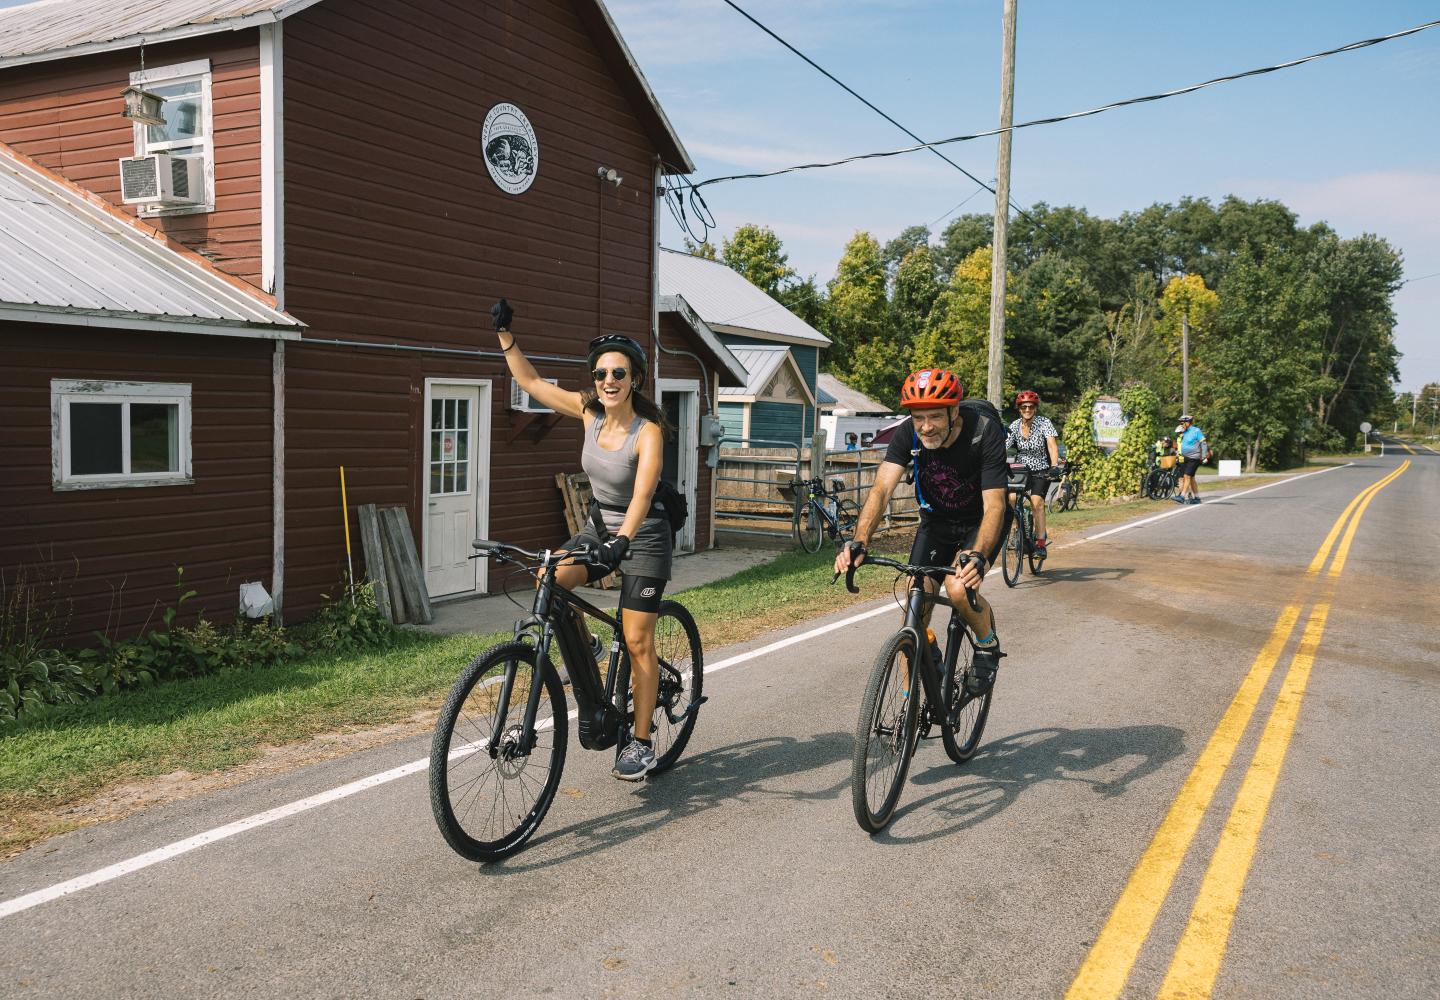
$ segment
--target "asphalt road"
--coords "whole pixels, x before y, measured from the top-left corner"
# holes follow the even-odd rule
[[[610,756],[571,749],[560,796],[532,845],[508,861],[482,868],[452,855],[432,825],[422,770],[0,918],[0,995],[47,996],[524,997],[794,996],[1412,998],[1440,997],[1440,779],[1440,527],[1440,456],[1389,447],[1385,456],[1189,508],[1156,506],[1174,515],[1057,550],[1042,577],[1007,591],[997,576],[987,582],[1008,652],[981,753],[957,769],[935,741],[921,746],[897,817],[884,835],[864,836],[850,815],[849,762],[863,679],[893,618],[876,616],[710,675],[698,732],[677,769],[638,788],[609,778]],[[427,756],[427,742],[411,740],[50,840],[0,868],[0,903]],[[777,639],[770,635],[747,646],[708,652],[711,663]],[[879,598],[889,592],[888,573],[862,577]],[[1329,536],[1328,559],[1306,572]]]

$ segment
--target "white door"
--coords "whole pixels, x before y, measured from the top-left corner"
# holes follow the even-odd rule
[[[471,560],[472,542],[479,533],[488,450],[478,438],[477,427],[489,422],[480,420],[481,385],[436,383],[428,385],[428,413],[425,540],[426,583],[432,598],[474,592],[484,582],[478,571],[482,560]]]
[[[692,380],[680,380],[660,379],[661,407],[676,428],[676,438],[666,443],[662,473],[688,500],[690,515],[676,539],[676,549],[692,552],[695,546],[695,527],[698,517],[696,488],[698,481],[698,383]]]

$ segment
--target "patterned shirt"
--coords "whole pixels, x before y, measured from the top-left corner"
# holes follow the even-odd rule
[[[1012,444],[1017,449],[1020,460],[1031,472],[1039,472],[1051,467],[1046,441],[1050,438],[1058,438],[1058,434],[1053,424],[1046,416],[1037,415],[1031,421],[1030,434],[1027,439],[1021,432],[1022,421],[1019,417],[1010,424],[1007,442],[1007,446]]]

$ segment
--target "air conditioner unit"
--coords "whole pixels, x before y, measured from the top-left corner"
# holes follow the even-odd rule
[[[165,153],[154,153],[148,155],[123,158],[119,160],[123,203],[158,208],[197,205],[204,203],[203,159],[199,157],[180,157]]]
[[[518,381],[511,378],[510,409],[527,413],[553,413],[553,410],[534,401],[529,394],[522,389]],[[558,378],[548,378],[544,381],[558,385]]]

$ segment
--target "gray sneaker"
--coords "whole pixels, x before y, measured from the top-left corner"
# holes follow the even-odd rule
[[[652,747],[645,745],[637,740],[633,740],[619,753],[612,775],[619,779],[629,781],[640,781],[656,766],[656,756]]]

